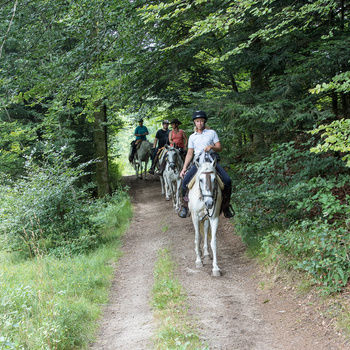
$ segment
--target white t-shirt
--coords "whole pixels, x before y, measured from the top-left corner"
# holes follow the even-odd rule
[[[193,148],[195,156],[199,156],[198,155],[205,147],[209,145],[213,145],[218,142],[219,142],[219,139],[217,134],[214,130],[210,129],[204,129],[202,133],[194,132],[194,133],[190,135],[188,143],[188,148]]]

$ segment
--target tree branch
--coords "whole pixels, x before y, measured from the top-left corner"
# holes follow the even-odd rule
[[[3,39],[3,41],[0,47],[0,57],[1,59],[3,47],[4,45],[10,30],[14,19],[17,7],[18,1],[19,0],[15,0],[15,4],[14,4],[12,16],[6,33]]]

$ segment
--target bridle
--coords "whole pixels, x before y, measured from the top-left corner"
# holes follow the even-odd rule
[[[165,159],[168,163],[169,167],[173,169],[175,173],[178,169],[178,166],[177,157],[179,157],[179,155],[177,151],[175,149],[175,153],[174,158],[176,160],[169,161],[168,155],[170,151],[168,149],[166,156],[165,154]]]
[[[198,177],[203,174],[207,176],[205,176],[206,181],[205,182],[206,190],[212,194],[203,194],[202,188],[200,183],[199,182],[200,201],[204,201],[205,197],[208,197],[213,199],[214,203],[213,207],[209,210],[206,205],[206,213],[201,219],[201,222],[206,217],[212,218],[211,217],[213,216],[216,206],[218,191],[218,184],[215,178],[214,181],[214,188],[212,188],[211,174],[217,175],[214,171],[210,171],[206,172],[201,172],[198,176]]]

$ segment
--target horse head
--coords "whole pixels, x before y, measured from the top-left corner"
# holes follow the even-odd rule
[[[218,186],[216,178],[217,175],[215,165],[216,167],[216,160],[209,161],[211,162],[206,161],[198,165],[197,179],[199,186],[201,197],[207,209],[212,209],[215,203],[216,198],[218,189]]]
[[[175,148],[171,146],[166,145],[165,147],[167,151],[166,158],[169,168],[175,171],[179,162],[179,151]]]

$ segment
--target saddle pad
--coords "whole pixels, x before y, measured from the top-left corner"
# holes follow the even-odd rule
[[[216,179],[218,183],[221,190],[225,189],[224,188],[224,184],[221,178],[219,177],[221,176],[216,175]],[[196,176],[194,176],[189,183],[187,187],[189,188],[187,189],[191,189],[193,186],[195,182],[196,178]]]

